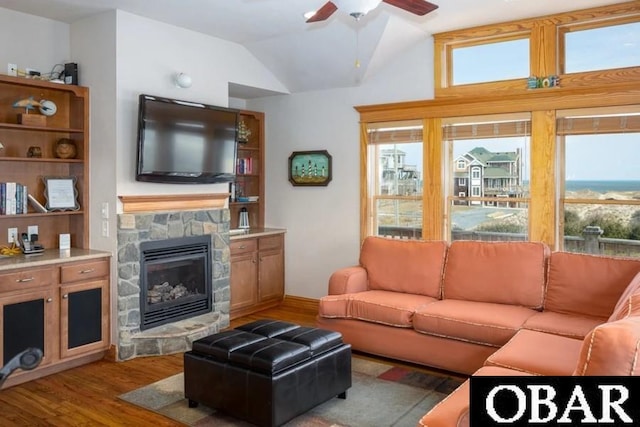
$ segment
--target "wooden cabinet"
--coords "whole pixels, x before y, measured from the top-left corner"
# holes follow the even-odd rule
[[[6,382],[7,386],[19,383],[103,357],[110,344],[109,280],[110,270],[110,256],[92,251],[74,250],[86,257],[88,252],[93,252],[90,259],[74,261],[74,257],[59,260],[59,250],[46,251],[41,260],[33,262],[23,256],[23,261],[10,260],[13,264],[7,268],[7,260],[0,260],[0,364],[4,364],[27,347],[36,347],[43,350],[44,356],[40,366],[32,371],[16,371]],[[41,267],[38,262],[48,264]]]
[[[244,139],[240,139],[237,145],[237,162],[236,179],[232,187],[233,189],[229,206],[231,218],[231,228],[238,228],[240,212],[244,207],[247,211],[251,228],[262,228],[264,224],[264,112],[241,111],[239,121],[241,126],[248,130],[249,136]]]
[[[284,253],[283,235],[280,234],[272,236],[258,238],[259,251],[258,252],[259,276],[259,302],[273,302],[280,303],[284,295]]]
[[[275,234],[262,235],[260,230],[254,237],[250,234],[241,238],[235,239],[231,241],[230,315],[232,319],[277,305],[284,299],[284,244],[283,231]]]
[[[254,306],[258,300],[258,272],[257,249],[257,239],[245,239],[237,241],[231,242],[230,281],[231,297],[230,308],[231,312],[237,312]]]
[[[60,325],[61,357],[68,357],[96,350],[104,350],[109,346],[109,260],[103,259],[97,261],[72,263],[72,264],[60,266],[61,321]]]
[[[0,150],[0,182],[14,182],[27,187],[27,194],[31,194],[42,205],[46,205],[44,177],[75,177],[79,210],[60,210],[42,213],[37,211],[29,203],[27,212],[15,215],[0,215],[0,246],[6,245],[7,228],[18,228],[18,233],[27,232],[27,226],[38,225],[39,241],[46,248],[57,248],[59,234],[70,234],[72,247],[89,248],[88,224],[89,188],[88,152],[89,140],[89,100],[88,89],[84,87],[46,82],[18,77],[0,76],[0,142],[4,146]],[[35,101],[47,100],[54,102],[58,109],[52,117],[40,114],[38,107],[29,111],[29,116],[36,116],[41,120],[34,124],[19,124],[18,114],[25,114],[25,109],[12,107],[17,101],[31,98]],[[71,141],[71,145],[75,146],[75,156],[68,158],[63,153],[56,153],[57,142],[64,139]]]
[[[0,343],[0,357],[3,365],[17,354],[29,347],[35,347],[43,350],[43,358],[40,366],[46,366],[59,357],[54,345],[56,333],[54,326],[57,315],[57,297],[52,289],[46,288],[14,293],[4,296],[0,296],[0,329],[2,333],[2,339]]]

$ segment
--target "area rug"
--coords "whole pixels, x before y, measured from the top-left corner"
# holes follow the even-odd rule
[[[429,374],[405,368],[354,357],[352,361],[352,386],[347,392],[347,399],[334,398],[299,416],[287,423],[286,427],[369,427],[374,426],[415,427],[421,417],[462,383],[462,379],[435,374]],[[171,418],[185,425],[197,427],[247,427],[252,425],[201,405],[196,408],[189,408],[188,403],[184,396],[183,374],[181,373],[133,391],[118,396],[125,401]]]

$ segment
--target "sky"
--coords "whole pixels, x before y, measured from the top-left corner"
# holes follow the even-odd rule
[[[640,134],[623,134],[570,136],[566,138],[566,161],[565,168],[567,180],[640,180]],[[640,23],[630,23],[610,27],[606,27],[566,33],[566,68],[568,72],[575,72],[640,65]],[[453,76],[456,84],[526,77],[529,69],[528,40],[513,40],[513,41],[455,49],[454,54],[455,70],[462,70]],[[491,151],[515,151],[516,147],[521,147],[526,156],[530,146],[528,138],[501,138],[470,141],[455,141],[454,146],[454,158],[470,150],[476,146],[483,146]],[[400,148],[407,153],[406,164],[417,165],[422,172],[422,147],[418,144],[401,144]],[[524,165],[525,176],[529,176],[528,165]],[[496,75],[495,63],[502,65]],[[503,61],[506,56],[511,61]]]

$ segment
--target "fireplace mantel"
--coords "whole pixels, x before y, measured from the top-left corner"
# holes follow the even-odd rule
[[[123,213],[144,212],[179,210],[209,209],[224,208],[225,202],[229,197],[229,193],[211,193],[207,194],[184,194],[162,195],[124,195],[119,197],[123,205]]]

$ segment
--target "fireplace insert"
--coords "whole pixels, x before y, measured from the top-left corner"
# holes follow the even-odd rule
[[[140,284],[141,294],[140,298],[141,330],[143,330],[210,312],[212,307],[211,235],[204,235],[171,239],[147,241],[140,244]]]

